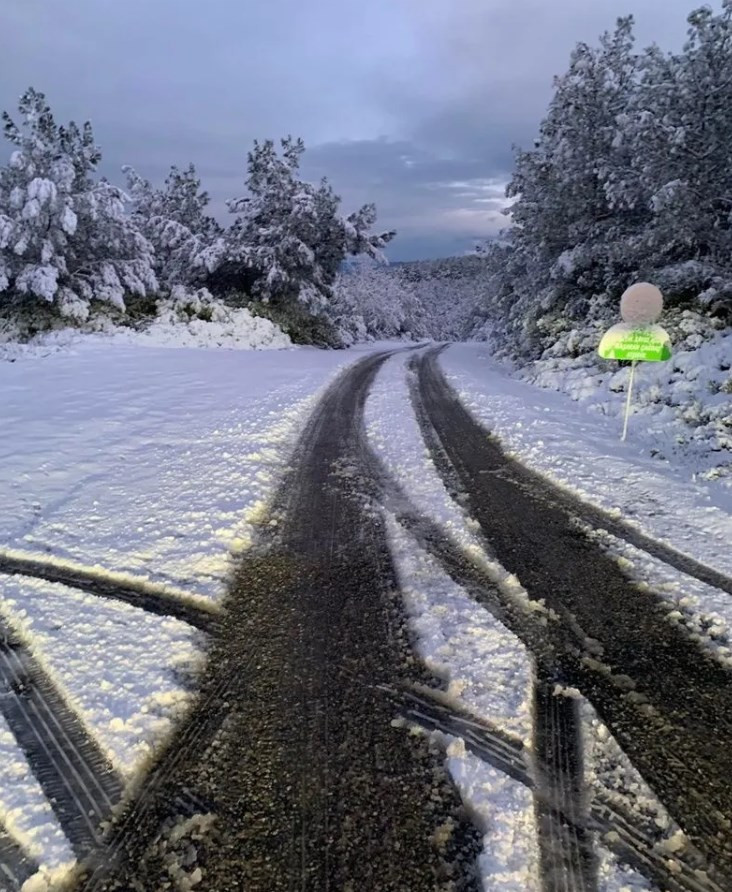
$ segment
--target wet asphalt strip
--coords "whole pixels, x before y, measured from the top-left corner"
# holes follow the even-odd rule
[[[462,500],[479,525],[498,561],[518,577],[532,599],[543,600],[557,615],[546,629],[545,641],[524,640],[555,665],[558,679],[579,689],[593,704],[603,721],[683,830],[722,876],[732,877],[732,789],[728,781],[732,767],[732,751],[727,744],[732,730],[732,676],[684,633],[663,621],[664,607],[652,594],[640,592],[614,562],[578,531],[573,516],[583,516],[584,504],[571,511],[574,500],[503,454],[497,441],[474,421],[445,380],[438,366],[438,350],[430,350],[418,360],[419,416],[427,442],[435,446],[432,454],[448,485],[458,483]],[[603,652],[590,657],[585,638],[599,642]],[[511,627],[511,612],[506,611],[507,624]]]
[[[389,352],[359,361],[332,384],[308,424],[258,546],[234,579],[220,633],[214,641],[198,704],[142,787],[143,791],[84,870],[81,889],[163,889],[171,877],[171,854],[182,841],[169,828],[204,808],[214,814],[217,822],[174,862],[190,871],[203,869],[196,890],[411,890],[478,890],[476,863],[480,840],[444,767],[444,753],[426,737],[411,735],[396,723],[393,705],[380,689],[411,676],[422,681],[424,673],[414,659],[380,511],[358,486],[358,469],[363,463],[363,406],[373,379]]]

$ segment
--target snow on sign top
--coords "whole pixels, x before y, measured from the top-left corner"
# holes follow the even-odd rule
[[[621,298],[620,307],[621,317],[625,322],[635,326],[652,324],[658,320],[663,310],[663,295],[657,287],[648,283],[636,283],[625,291]]]

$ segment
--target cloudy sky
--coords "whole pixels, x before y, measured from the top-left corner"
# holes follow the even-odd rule
[[[293,133],[306,141],[304,174],[312,180],[328,174],[349,209],[367,201],[376,201],[383,226],[400,231],[389,253],[394,260],[458,254],[505,224],[500,214],[504,184],[511,166],[511,145],[530,143],[550,96],[552,77],[564,69],[572,47],[579,40],[593,41],[621,15],[635,14],[640,45],[656,42],[669,49],[681,45],[692,0],[291,0],[0,0],[0,108],[14,110],[21,92],[31,84],[46,93],[59,120],[91,120],[104,154],[104,173],[119,181],[119,167],[128,162],[152,180],[162,179],[170,165],[195,162],[211,195],[215,212],[223,218],[225,199],[242,193],[246,154],[253,140]]]

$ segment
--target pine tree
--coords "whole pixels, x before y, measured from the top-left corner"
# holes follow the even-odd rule
[[[162,189],[156,189],[130,166],[124,167],[133,209],[133,220],[154,248],[156,273],[160,282],[169,287],[180,285],[192,287],[199,286],[214,269],[220,248],[221,229],[215,220],[206,213],[209,200],[208,193],[201,190],[201,183],[194,166],[190,165],[182,171],[173,165]]]
[[[152,266],[152,248],[125,213],[125,194],[104,179],[92,178],[101,158],[89,122],[80,128],[72,122],[66,127],[57,125],[43,94],[29,88],[18,103],[22,124],[18,126],[6,111],[3,115],[5,137],[16,147],[7,166],[0,171],[0,291],[15,300],[43,300],[55,304],[62,314],[81,319],[86,318],[91,300],[108,302],[124,310],[125,293],[144,295],[158,287]]]
[[[634,104],[632,146],[635,157],[634,169],[641,193],[646,196],[653,215],[643,237],[647,267],[662,270],[660,283],[676,293],[704,291],[716,277],[728,276],[730,269],[732,194],[732,120],[728,112],[732,105],[732,0],[724,0],[719,16],[705,6],[689,15],[689,36],[681,54],[664,54],[654,46],[643,58],[643,79]]]
[[[281,141],[281,156],[272,141],[256,142],[248,157],[248,195],[228,202],[229,210],[238,216],[225,238],[223,266],[225,284],[246,288],[258,300],[283,304],[301,301],[315,312],[321,312],[332,295],[332,287],[344,258],[349,254],[366,253],[374,258],[395,233],[370,234],[376,215],[373,205],[367,205],[345,219],[339,215],[340,199],[325,178],[317,187],[299,180],[300,159],[304,151],[304,142],[289,137]]]
[[[516,199],[511,209],[516,249],[525,256],[527,268],[535,268],[544,308],[561,305],[570,316],[584,313],[587,295],[606,290],[613,257],[611,247],[628,228],[640,224],[614,205],[608,185],[621,180],[628,165],[628,150],[618,135],[619,121],[636,86],[638,64],[633,53],[632,18],[619,19],[615,33],[603,35],[597,50],[581,42],[573,52],[568,73],[555,79],[555,93],[533,150],[518,153],[515,172],[507,190],[507,196]],[[531,289],[536,296],[535,282]]]

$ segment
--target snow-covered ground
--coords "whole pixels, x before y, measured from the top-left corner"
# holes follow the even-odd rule
[[[666,314],[663,323],[673,338],[672,360],[655,363],[640,363],[636,371],[630,438],[648,453],[705,479],[716,480],[732,492],[732,332],[720,329],[721,323],[692,312],[675,310]],[[615,427],[622,423],[630,368],[617,369],[617,364],[601,360],[597,354],[597,346],[605,328],[596,323],[583,329],[563,333],[541,359],[517,370],[523,379],[540,387],[569,395],[586,410],[614,420]],[[641,431],[642,439],[634,436]]]
[[[213,599],[223,595],[230,551],[245,547],[260,508],[271,491],[295,437],[325,383],[354,358],[354,354],[306,349],[262,352],[128,347],[93,339],[42,359],[0,364],[0,380],[3,424],[0,541],[4,547],[32,555],[48,555],[84,565],[125,573]]]
[[[342,368],[380,345],[337,353],[304,348],[265,351],[162,348],[120,343],[119,336],[78,337],[58,350],[42,344],[15,350],[12,362],[0,362],[0,412],[3,434],[0,450],[0,553],[69,565],[108,578],[155,585],[161,589],[218,603],[225,594],[230,557],[248,545],[263,506],[281,477],[298,434],[320,394]],[[3,618],[31,643],[35,657],[125,781],[129,781],[166,737],[190,695],[192,678],[202,658],[203,634],[176,620],[152,615],[126,604],[104,600],[54,583],[0,574]],[[4,722],[0,722],[0,820],[48,870],[62,870],[74,859],[24,755]]]
[[[4,420],[0,462],[0,552],[76,566],[100,576],[121,577],[201,599],[215,610],[225,592],[231,555],[246,549],[300,431],[319,395],[342,367],[385,345],[374,344],[340,353],[301,349],[250,351],[152,347],[99,335],[76,339],[57,350],[42,345],[15,351],[12,362],[0,362],[0,416]],[[640,427],[621,445],[616,419],[600,416],[567,397],[514,380],[493,363],[485,344],[452,346],[439,360],[470,411],[500,438],[509,452],[586,500],[626,517],[647,533],[726,573],[732,573],[732,497],[721,485],[693,478],[693,468],[674,455],[664,462],[651,458]],[[182,623],[51,583],[1,575],[2,620],[31,642],[37,660],[123,779],[130,780],[167,734],[190,696],[191,680],[202,657],[203,635]],[[446,680],[447,697],[531,749],[533,663],[522,643],[456,585],[394,520],[387,504],[386,516],[397,569],[421,651],[432,671]],[[410,405],[406,354],[399,354],[381,369],[365,407],[369,442],[418,510],[433,519],[468,557],[480,565],[505,595],[532,607],[520,582],[486,554],[478,526],[447,492],[429,456]],[[529,890],[536,888],[538,855],[533,798],[526,788],[479,761],[456,738],[449,746],[448,766],[481,822],[486,844],[480,865],[485,889]],[[7,726],[0,725],[0,819],[44,866],[61,870],[73,857],[39,786]],[[643,585],[660,583],[669,600],[669,621],[686,623],[722,659],[728,661],[727,629],[732,627],[732,600],[598,531],[595,535]],[[588,783],[597,785],[621,760],[605,730],[589,712],[586,720]],[[601,888],[606,891],[648,886],[601,850]],[[621,769],[634,791],[640,786],[628,764]]]

